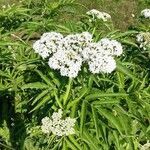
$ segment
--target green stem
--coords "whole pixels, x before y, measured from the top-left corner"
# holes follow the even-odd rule
[[[78,107],[77,103],[72,107],[71,111],[71,115],[70,115],[73,119],[75,117],[76,113],[77,105]]]
[[[15,150],[15,149],[11,147],[0,142],[0,145],[6,148],[11,150]]]
[[[55,135],[52,135],[50,139],[50,136],[49,134],[47,138],[49,139],[48,141],[48,145],[46,149],[47,150],[48,150],[50,145],[51,145],[55,138]]]
[[[60,101],[60,100],[57,95],[55,91],[54,93],[55,99],[60,108],[62,109],[63,107]]]
[[[93,75],[90,75],[87,85],[88,85],[88,89],[85,90],[83,94],[82,92],[82,95],[78,98],[76,99],[76,103],[74,105],[71,110],[71,117],[75,117],[77,108],[78,106],[79,101],[89,92],[92,87],[93,83],[93,77],[94,79]],[[69,105],[68,106],[69,108]]]
[[[73,82],[72,78],[69,78],[68,84],[66,88],[66,92],[63,98],[63,102],[65,102],[62,104],[66,105],[67,103],[68,98],[71,88],[72,80]]]
[[[93,84],[94,76],[91,74],[88,81],[88,85],[89,91],[91,89]]]

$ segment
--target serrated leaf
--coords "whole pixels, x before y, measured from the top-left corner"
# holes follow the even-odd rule
[[[92,136],[90,136],[92,135],[88,133],[87,129],[85,129],[83,133],[82,141],[83,139],[88,145],[91,149],[92,150],[92,149],[95,150],[100,150],[100,147],[98,145],[99,141],[95,140],[97,139]]]
[[[77,140],[72,136],[74,135],[70,135],[69,137],[68,135],[69,140],[79,149],[77,150],[82,150],[82,148],[78,142],[77,144]]]
[[[118,61],[117,64],[117,69],[120,73],[121,72],[126,75],[139,82],[141,82],[141,80],[136,77],[129,69],[124,66]]]
[[[122,132],[122,128],[123,128],[118,118],[119,117],[114,116],[112,113],[112,112],[100,107],[96,107],[100,114],[107,118],[109,122],[111,122],[118,130],[121,135],[124,134]]]
[[[28,113],[30,113],[38,109],[43,106],[46,102],[50,101],[50,95],[45,96],[33,109]]]
[[[72,101],[67,105],[67,109],[68,109],[73,106],[77,104],[86,94],[89,90],[87,87],[83,87],[80,92],[79,95],[79,97]]]
[[[49,90],[45,90],[41,92],[34,100],[31,105],[34,105],[36,103],[49,92]]]
[[[74,144],[67,139],[65,140],[66,142],[68,147],[72,149],[73,150],[78,150]]]
[[[41,71],[37,70],[36,71],[45,82],[52,87],[54,87],[54,86],[51,82],[49,78],[42,73]]]

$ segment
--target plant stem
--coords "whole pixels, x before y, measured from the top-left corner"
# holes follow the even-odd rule
[[[61,103],[60,100],[57,95],[55,91],[54,93],[55,97],[55,99],[60,108],[64,108],[63,107]]]
[[[82,92],[82,95],[78,98],[76,99],[77,101],[74,105],[71,110],[71,117],[75,117],[76,111],[76,110],[78,106],[79,101],[89,92],[93,84],[93,75],[90,75],[87,85],[88,87],[89,88],[85,90],[83,94]]]
[[[0,142],[0,145],[6,148],[11,150],[15,150],[15,149],[11,147]]]

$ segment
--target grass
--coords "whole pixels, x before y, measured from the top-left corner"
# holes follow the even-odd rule
[[[87,6],[89,10],[90,9],[94,9],[93,8],[97,9],[101,11],[105,11],[109,13],[112,17],[117,29],[120,29],[124,31],[128,29],[128,27],[138,22],[135,22],[135,18],[131,15],[134,14],[135,16],[135,17],[140,14],[140,11],[146,7],[148,6],[143,2],[145,1],[137,0],[104,0],[97,0],[89,1],[83,0],[79,2],[81,2]]]

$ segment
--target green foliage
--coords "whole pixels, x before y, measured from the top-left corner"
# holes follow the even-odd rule
[[[139,31],[150,31],[147,20],[137,18],[138,24],[134,25],[124,32],[117,30],[115,24],[111,22],[106,23],[99,21],[93,23],[89,22],[89,18],[84,14],[79,14],[80,10],[86,10],[85,6],[78,2],[73,0],[60,0],[56,1],[44,0],[27,0],[6,8],[1,9],[0,14],[0,101],[0,149],[37,150],[57,150],[111,150],[137,150],[140,144],[145,144],[150,138],[150,113],[150,104],[149,69],[150,51],[148,47],[146,50],[141,49],[135,39],[136,35]],[[88,31],[92,33],[95,41],[97,41],[103,37],[108,37],[119,40],[124,45],[124,54],[120,58],[116,58],[117,64],[117,69],[111,74],[90,74],[86,67],[84,66],[78,77],[74,79],[69,79],[66,77],[61,77],[59,73],[49,68],[48,64],[33,52],[32,46],[33,42],[39,38],[42,33],[51,31],[57,31],[66,35],[70,33],[76,33],[84,31]],[[43,134],[40,127],[42,118],[46,116],[51,116],[53,112],[57,110],[62,107],[65,116],[69,116],[77,119],[75,129],[77,134],[66,137],[58,137],[52,134],[48,135]],[[149,4],[149,2],[139,1],[139,4],[144,3],[143,5]],[[105,1],[96,1],[100,4],[104,5]],[[119,0],[117,5],[123,1]]]

